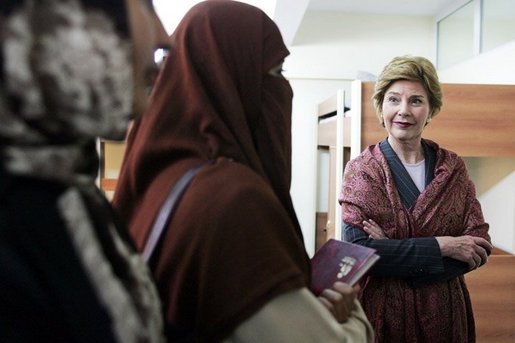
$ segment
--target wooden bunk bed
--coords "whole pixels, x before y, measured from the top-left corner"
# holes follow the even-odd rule
[[[444,105],[441,111],[424,131],[424,138],[430,139],[464,157],[515,157],[515,85],[443,84]],[[358,155],[366,146],[377,143],[386,136],[386,131],[379,124],[371,100],[374,88],[374,82],[353,81],[349,95],[342,91],[318,105],[318,149],[329,151],[329,196],[327,212],[318,212],[316,227],[316,249],[330,238],[341,238],[341,215],[338,200],[345,163],[350,159]],[[495,249],[487,264],[478,270],[466,275],[476,319],[477,342],[515,342],[515,255]],[[350,111],[345,111],[344,104],[350,96]]]

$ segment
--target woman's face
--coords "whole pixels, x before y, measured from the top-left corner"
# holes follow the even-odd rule
[[[133,46],[134,86],[133,115],[135,118],[141,116],[148,106],[148,95],[157,75],[158,69],[154,59],[154,51],[160,48],[168,49],[170,45],[168,35],[154,10],[150,0],[126,0],[127,4]]]
[[[422,132],[430,117],[431,110],[428,95],[421,83],[417,81],[400,80],[395,82],[387,89],[383,102],[382,109],[385,126],[390,138],[400,141],[407,142],[420,140]]]

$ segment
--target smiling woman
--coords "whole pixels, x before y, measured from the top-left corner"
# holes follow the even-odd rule
[[[345,240],[376,249],[381,258],[364,282],[359,296],[376,332],[377,342],[437,342],[470,342],[475,340],[474,321],[471,304],[464,278],[464,274],[485,264],[492,248],[488,232],[489,226],[484,220],[480,205],[475,195],[475,188],[469,176],[463,160],[455,153],[440,147],[434,142],[421,137],[430,119],[438,113],[442,104],[442,92],[434,66],[426,58],[414,56],[395,57],[384,69],[375,84],[374,103],[377,116],[387,131],[387,138],[366,148],[361,154],[346,164],[340,199]]]

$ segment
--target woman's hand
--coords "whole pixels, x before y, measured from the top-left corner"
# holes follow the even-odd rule
[[[354,307],[354,301],[356,298],[356,291],[349,285],[345,283],[339,282],[335,282],[331,289],[326,289],[320,294],[318,298],[327,309],[332,313],[335,318],[339,323],[343,323],[347,321]]]
[[[370,235],[368,236],[373,239],[388,239],[381,227],[375,222],[371,219],[363,221],[363,228],[366,233]]]
[[[487,262],[488,256],[493,248],[493,246],[486,240],[480,237],[466,235],[464,236],[455,237],[447,236],[443,236],[435,237],[440,247],[442,256],[446,256],[468,263],[471,270],[479,267]]]

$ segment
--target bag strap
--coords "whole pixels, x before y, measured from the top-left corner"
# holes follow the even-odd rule
[[[144,260],[148,263],[163,233],[165,228],[169,221],[175,209],[178,202],[195,175],[196,175],[204,164],[199,165],[194,167],[187,171],[172,188],[161,208],[157,216],[145,245],[142,255]]]

